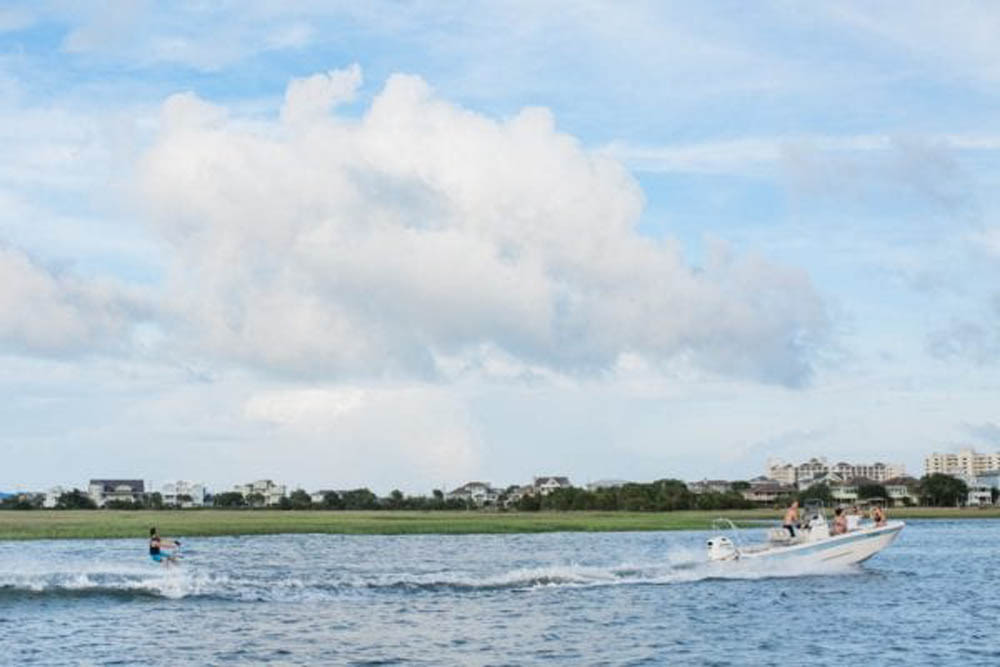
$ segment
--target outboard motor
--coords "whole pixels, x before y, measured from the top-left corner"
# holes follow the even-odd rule
[[[708,556],[711,561],[721,561],[734,560],[739,558],[739,553],[731,539],[725,536],[716,536],[707,540]]]

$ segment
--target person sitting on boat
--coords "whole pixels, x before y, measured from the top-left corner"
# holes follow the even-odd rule
[[[798,500],[794,500],[786,511],[783,521],[783,528],[789,531],[790,537],[794,538],[796,534],[795,529],[798,525],[800,520],[798,507],[799,507]]]
[[[882,508],[877,505],[873,507],[871,514],[872,521],[874,522],[876,527],[881,527],[886,525],[886,517],[885,513]]]
[[[857,506],[854,504],[846,514],[846,523],[848,532],[858,530],[861,519],[861,514]]]
[[[848,526],[847,517],[841,507],[835,508],[835,516],[833,528],[833,534],[837,535],[848,533]]]
[[[150,530],[149,551],[150,557],[154,562],[168,564],[173,564],[177,562],[178,558],[177,554],[168,554],[163,552],[163,549],[175,549],[180,546],[180,542],[176,540],[165,539],[160,537],[156,528],[151,526]]]

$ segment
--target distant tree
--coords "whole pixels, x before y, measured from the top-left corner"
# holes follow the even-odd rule
[[[57,500],[56,509],[97,509],[97,505],[89,495],[78,489],[72,489],[74,490],[62,493]]]
[[[878,484],[864,484],[858,486],[858,499],[888,498],[888,493],[884,485]]]
[[[665,511],[684,510],[693,508],[694,496],[688,489],[685,482],[675,479],[662,479],[653,483],[655,489],[656,511]]]
[[[176,496],[177,504],[191,503],[193,501],[193,497],[188,494],[180,494]]]
[[[303,489],[295,489],[290,495],[288,499],[289,509],[300,510],[310,509],[312,506],[312,500],[310,495]]]
[[[593,509],[604,511],[614,511],[620,509],[620,496],[618,487],[602,487],[593,491]]]
[[[728,508],[739,509],[749,509],[755,507],[754,503],[745,498],[743,494],[734,490],[725,494],[728,498]]]
[[[246,504],[251,507],[262,507],[265,505],[266,499],[264,495],[260,493],[250,493],[245,496]]]
[[[705,493],[697,494],[695,497],[695,507],[700,510],[714,510],[721,509],[720,504],[721,506],[720,494],[712,492],[707,492]]]
[[[233,491],[235,492],[224,492],[215,495],[213,499],[213,505],[217,507],[242,507],[247,504],[243,494]]]
[[[923,504],[933,506],[954,506],[963,504],[967,498],[968,488],[965,482],[952,476],[940,473],[935,473],[921,478],[918,489]]]
[[[344,509],[353,510],[365,510],[378,509],[378,499],[376,495],[367,488],[362,488],[343,492],[342,497]]]
[[[141,501],[137,502],[130,500],[116,499],[105,501],[104,509],[115,510],[137,510],[144,509],[145,505]]]
[[[752,508],[754,504],[747,500],[738,492],[730,491],[725,493],[715,493],[713,492],[700,494],[696,496],[695,503],[697,509],[706,510],[735,509]]]
[[[385,500],[385,507],[391,510],[395,510],[400,509],[404,506],[405,498],[404,494],[398,489],[393,489]]]
[[[340,495],[334,491],[328,491],[324,494],[322,505],[324,509],[331,509],[336,510],[343,509],[343,502]]]
[[[427,504],[427,509],[436,510],[444,509],[445,505],[445,493],[440,489],[432,489],[432,495]]]
[[[445,500],[444,505],[441,509],[450,510],[464,510],[475,509],[475,506],[473,502],[458,498],[449,498]]]
[[[628,483],[621,487],[619,493],[619,509],[627,511],[651,511],[655,508],[647,490],[648,485],[635,483]]]
[[[561,511],[582,510],[592,509],[594,504],[594,498],[592,493],[584,489],[573,487],[566,488],[557,488],[541,498],[540,505],[541,509]]]
[[[746,481],[734,481],[731,486],[731,490],[739,492],[749,490],[751,486],[750,482]]]
[[[535,494],[525,494],[517,501],[516,506],[517,510],[526,512],[537,511],[541,510],[541,500],[539,495]]]
[[[44,496],[36,495],[22,495],[18,497],[13,509],[19,511],[40,509],[44,501]]]
[[[800,502],[804,502],[808,500],[819,500],[828,505],[833,503],[832,491],[826,483],[820,483],[812,485],[798,495]]]
[[[992,504],[996,505],[1000,496],[1000,489],[993,487],[991,490],[991,500]]]
[[[158,510],[163,509],[164,505],[163,497],[160,492],[152,492],[145,497],[144,505],[150,509]]]
[[[19,511],[40,509],[44,501],[44,496],[37,494],[18,494],[0,500],[0,510],[17,510]]]

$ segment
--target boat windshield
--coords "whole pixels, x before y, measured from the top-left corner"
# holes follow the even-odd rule
[[[826,513],[823,501],[816,499],[808,499],[803,504],[803,509],[802,514],[804,522],[810,522],[816,518],[824,520],[826,519]]]

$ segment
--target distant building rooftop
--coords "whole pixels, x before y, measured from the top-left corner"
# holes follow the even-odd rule
[[[587,489],[591,490],[595,490],[603,488],[617,488],[630,483],[626,480],[614,479],[605,479],[587,483]]]
[[[106,492],[110,492],[116,489],[124,486],[129,488],[135,493],[144,493],[144,480],[108,479],[91,479],[89,483],[92,486],[100,486]]]

